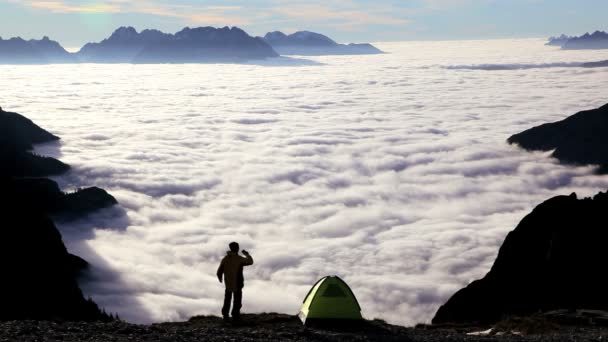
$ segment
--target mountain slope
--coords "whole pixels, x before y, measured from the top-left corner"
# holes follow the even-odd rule
[[[370,44],[339,44],[328,37],[321,34],[307,31],[300,31],[287,35],[279,31],[274,31],[266,34],[263,39],[282,55],[306,55],[310,56],[325,55],[348,55],[371,54],[379,54],[383,52]]]
[[[591,164],[600,166],[599,172],[608,173],[608,104],[597,109],[580,112],[561,121],[541,125],[512,136],[507,140],[511,144],[516,144],[527,150],[540,151],[553,151],[552,156],[565,163],[583,165]]]
[[[41,40],[31,40],[27,41],[19,37],[4,40],[0,37],[0,64],[36,64],[59,63],[70,63],[75,62],[74,57],[56,42],[51,40],[46,36]]]
[[[73,216],[81,215],[116,204],[116,200],[104,191],[96,188],[80,190],[72,194],[64,194],[54,181],[38,177],[65,172],[70,167],[55,159],[36,156],[30,153],[34,144],[54,141],[60,139],[41,128],[28,119],[18,114],[0,110],[0,268],[2,275],[0,286],[0,320],[44,319],[81,320],[110,320],[109,316],[102,312],[93,301],[85,299],[77,283],[78,274],[88,266],[87,262],[76,256],[69,254],[56,227],[48,215],[52,213]]]
[[[484,278],[473,282],[453,295],[436,313],[432,323],[452,323],[495,322],[507,316],[516,315],[526,315],[538,312],[559,309],[595,309],[608,310],[608,281],[603,271],[608,260],[605,247],[608,242],[608,228],[605,224],[605,214],[608,210],[608,193],[599,193],[593,199],[589,198],[579,200],[575,194],[555,197],[541,204],[522,220],[514,230],[508,234],[490,271]]]

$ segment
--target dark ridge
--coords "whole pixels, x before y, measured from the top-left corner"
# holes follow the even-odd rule
[[[42,40],[33,40],[26,41],[19,37],[4,40],[0,37],[0,64],[36,64],[59,63],[68,63],[75,62],[74,57],[56,42],[45,36]]]
[[[562,45],[562,49],[570,50],[591,49],[608,49],[608,33],[601,31],[597,31],[591,34],[587,33],[582,36],[578,37],[572,37],[566,40]]]
[[[548,151],[555,150],[551,155],[564,163],[582,165],[600,165],[599,172],[604,173],[608,172],[608,126],[608,104],[597,109],[584,111],[571,116],[564,120],[558,122],[545,124],[535,127],[518,134],[512,136],[507,140],[511,144],[516,144],[527,150],[538,151]]]
[[[113,197],[99,188],[89,188],[69,194],[63,193],[54,181],[43,178],[29,178],[59,174],[68,170],[69,166],[55,159],[30,154],[34,144],[54,141],[60,139],[36,125],[30,120],[18,114],[0,110],[0,235],[0,252],[2,279],[0,283],[0,320],[23,320],[27,319],[42,320],[56,319],[61,320],[108,321],[112,318],[100,310],[92,300],[85,299],[77,283],[78,274],[88,266],[86,261],[76,256],[69,254],[49,214],[79,216],[117,203]]]
[[[40,40],[31,40],[27,41],[19,37],[6,40],[0,39],[0,64],[38,64],[61,63],[197,63],[220,62],[240,62],[279,56],[263,39],[249,36],[246,32],[236,27],[215,28],[211,27],[185,28],[175,34],[169,34],[156,30],[145,30],[139,33],[132,27],[120,27],[112,33],[109,37],[98,43],[88,43],[83,46],[78,53],[69,53],[58,43],[46,37]]]
[[[61,214],[66,214],[80,216],[97,210],[101,208],[106,208],[118,204],[117,200],[103,189],[96,187],[89,187],[91,188],[81,189],[72,193],[64,194],[63,199],[60,203],[60,208],[56,211]]]
[[[608,260],[606,249],[608,241],[608,229],[605,223],[605,215],[608,210],[608,193],[599,193],[593,198],[577,199],[576,194],[555,197],[541,204],[522,220],[516,228],[508,234],[490,271],[484,278],[475,281],[455,294],[438,311],[433,320],[433,324],[456,323],[492,323],[509,316],[524,316],[535,313],[561,309],[573,310],[580,309],[608,310],[608,280],[603,271]]]
[[[69,170],[69,166],[53,158],[39,156],[31,153],[34,144],[44,143],[59,140],[58,137],[46,131],[35,124],[30,120],[16,113],[10,112],[5,112],[0,109],[0,166],[0,176],[33,177],[38,177],[61,174]]]
[[[139,33],[132,27],[120,27],[110,37],[98,43],[87,43],[77,54],[78,60],[82,62],[123,63],[193,63],[223,61],[240,61],[279,56],[264,40],[249,36],[246,32],[236,27],[215,28],[211,27],[186,28],[174,34],[167,34],[157,30],[145,30]]]
[[[102,208],[106,208],[118,204],[115,198],[102,189],[95,187],[80,189],[72,193],[65,193],[61,191],[57,183],[49,179],[39,178],[26,178],[22,179],[13,179],[13,187],[20,193],[23,198],[27,198],[30,206],[35,207],[45,212],[62,215],[81,216],[95,211]]]
[[[164,33],[158,30],[148,29],[138,32],[132,27],[120,27],[107,38],[99,42],[86,43],[77,53],[68,53],[60,44],[45,37],[40,40],[25,40],[19,37],[6,40],[0,39],[0,64],[38,64],[61,63],[198,63],[241,62],[276,57],[280,54],[317,56],[322,55],[350,55],[379,54],[383,52],[370,44],[339,44],[328,37],[318,33],[302,31],[287,35],[277,31],[266,34],[264,38],[251,36],[238,27],[229,27],[217,28],[211,27],[185,28],[174,34]]]
[[[288,35],[278,31],[266,33],[263,39],[275,49],[280,55],[306,55],[310,56],[331,55],[350,55],[373,54],[380,54],[384,53],[372,45],[367,43],[361,44],[339,44],[330,38],[324,35],[318,33],[306,31],[301,31]]]
[[[44,157],[32,154],[31,152],[16,151],[6,148],[6,145],[0,145],[0,164],[4,165],[0,169],[0,176],[33,177],[41,177],[53,175],[59,175],[66,172],[70,169],[69,165],[65,164],[58,160],[50,157]]]
[[[574,38],[563,34],[557,37],[550,37],[545,45],[552,46],[563,46],[569,39]]]
[[[273,46],[287,46],[291,45],[317,47],[321,46],[330,47],[335,47],[340,45],[327,36],[318,33],[307,31],[299,31],[289,35],[287,35],[279,31],[274,31],[266,34],[263,39]]]
[[[30,120],[14,112],[6,112],[0,109],[0,143],[4,146],[8,144],[12,145],[14,148],[24,150],[31,150],[34,144],[44,143],[59,140],[60,138],[46,131],[38,126]]]
[[[30,204],[31,197],[25,197],[12,179],[2,178],[0,182],[0,235],[0,260],[2,272],[2,280],[0,284],[0,320],[47,319],[78,320],[108,320],[109,316],[102,313],[94,302],[84,298],[76,280],[79,272],[87,266],[85,261],[68,253],[57,229],[52,221],[44,211]]]

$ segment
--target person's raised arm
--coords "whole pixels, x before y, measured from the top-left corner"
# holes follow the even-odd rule
[[[254,263],[253,259],[249,253],[248,251],[244,250],[242,252],[245,256],[243,265],[248,266],[253,264]]]
[[[222,283],[224,271],[224,260],[222,260],[218,268],[217,272],[217,276],[220,283]]]

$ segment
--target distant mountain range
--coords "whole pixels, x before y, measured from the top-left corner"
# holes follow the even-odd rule
[[[185,28],[174,34],[149,29],[138,32],[132,27],[120,27],[107,38],[98,43],[88,43],[75,53],[68,52],[57,42],[45,37],[41,40],[25,40],[19,37],[6,40],[0,39],[0,64],[44,64],[67,63],[196,63],[219,62],[239,62],[276,57],[280,54],[299,55],[335,55],[358,54],[376,54],[382,52],[370,44],[340,44],[321,34],[303,31],[288,35],[278,32],[267,33],[264,38],[251,36],[241,29],[236,27],[215,28],[211,27]]]
[[[31,40],[27,41],[19,37],[6,40],[0,39],[0,64],[36,64],[59,63],[72,63],[76,61],[75,57],[64,49],[61,45],[45,36],[42,40]]]
[[[557,46],[561,46],[562,49],[567,50],[594,49],[608,49],[608,33],[601,31],[597,31],[591,34],[587,33],[579,37],[575,37],[569,36],[563,34],[558,37],[551,37],[545,45]]]
[[[569,39],[573,38],[573,37],[563,34],[559,36],[554,36],[549,38],[547,43],[544,45],[555,46],[563,46]]]
[[[371,54],[379,54],[383,52],[370,44],[338,44],[327,36],[317,33],[306,31],[301,31],[288,35],[278,31],[274,31],[266,34],[263,38],[270,45],[281,55],[304,55],[308,56],[331,55],[348,55]]]
[[[214,61],[238,61],[276,57],[279,55],[262,39],[249,36],[245,31],[235,27],[214,28],[210,27],[186,28],[174,34],[167,34],[157,30],[145,30],[139,33],[133,27],[120,27],[110,37],[98,43],[87,43],[76,55],[78,60],[82,62],[115,63],[192,63]]]

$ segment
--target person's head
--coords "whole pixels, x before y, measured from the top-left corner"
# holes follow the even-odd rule
[[[238,243],[236,242],[231,242],[229,245],[230,251],[237,253],[238,253],[240,248]]]

